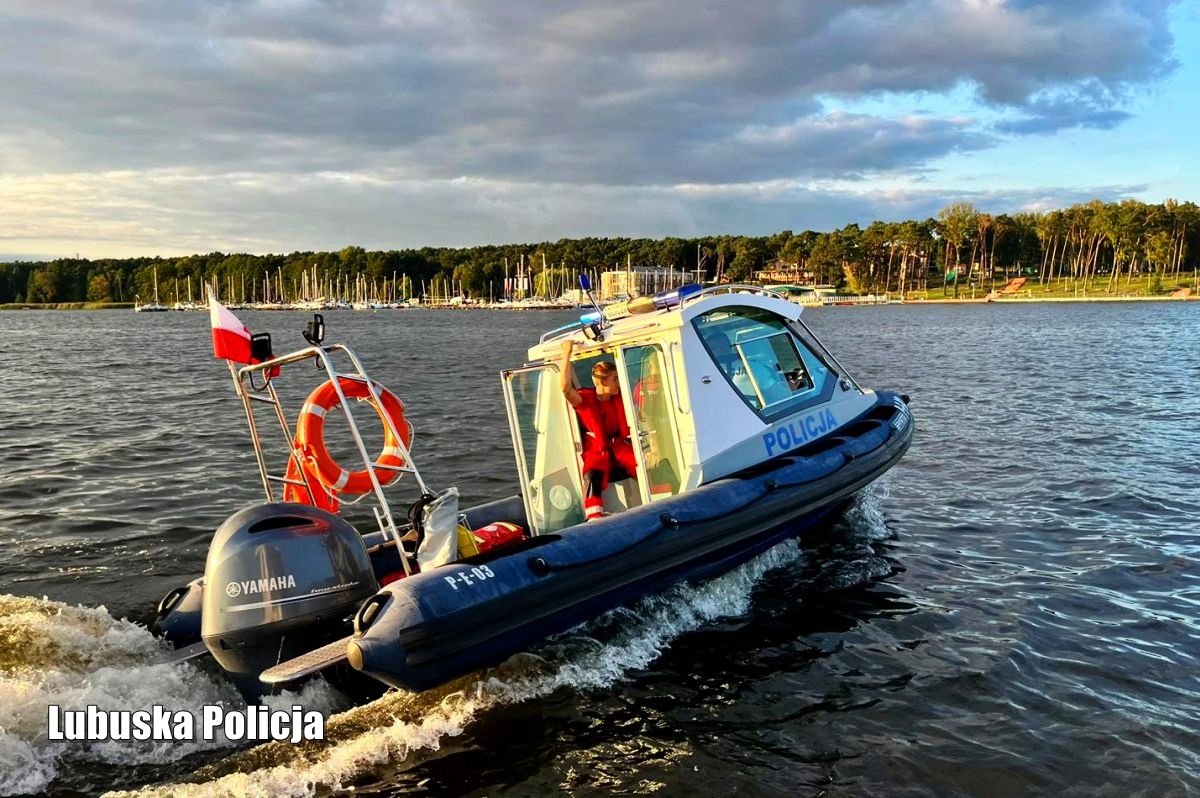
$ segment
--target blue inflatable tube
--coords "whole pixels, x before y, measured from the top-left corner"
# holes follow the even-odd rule
[[[895,464],[911,444],[913,425],[905,403],[895,394],[879,391],[875,406],[831,435],[750,469],[677,496],[437,568],[390,584],[361,605],[348,651],[351,666],[387,684],[415,691],[428,689],[504,659],[553,634],[560,633],[605,611],[682,581],[712,578],[813,525]]]

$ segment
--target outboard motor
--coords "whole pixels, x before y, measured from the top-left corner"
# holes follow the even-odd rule
[[[365,545],[357,531],[341,517],[311,506],[291,503],[271,503],[246,508],[229,517],[216,531],[209,550],[204,577],[201,635],[205,645],[241,692],[250,699],[266,692],[257,677],[265,669],[344,637],[353,630],[348,621],[363,601],[379,590]]]

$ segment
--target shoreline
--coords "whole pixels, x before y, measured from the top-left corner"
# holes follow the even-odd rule
[[[911,305],[934,304],[1004,304],[1102,302],[1184,302],[1200,300],[1200,296],[1177,297],[1165,296],[1081,296],[1077,297],[1009,297],[988,299],[983,297],[977,298],[951,298],[913,299],[905,300],[899,304]]]
[[[1184,297],[1162,296],[1103,296],[1047,297],[960,298],[946,297],[880,301],[876,299],[857,301],[850,297],[836,303],[797,303],[810,308],[849,306],[902,305],[990,304],[994,305],[1011,304],[1115,302],[1167,302],[1171,303],[1200,301],[1200,294]],[[56,303],[10,303],[0,304],[0,311],[39,311],[43,310],[64,311],[108,311],[115,310],[133,312],[133,303],[60,302]],[[571,310],[571,307],[513,307],[501,305],[461,305],[430,304],[426,305],[415,305],[405,308],[367,309],[371,312],[418,309],[433,310],[462,310],[466,311],[485,310],[525,311],[532,310]],[[200,307],[198,312],[207,312],[207,307]],[[172,311],[171,314],[188,311]],[[287,308],[283,310],[303,310]]]

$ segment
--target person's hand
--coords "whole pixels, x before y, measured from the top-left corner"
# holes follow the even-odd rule
[[[561,389],[566,400],[572,407],[577,407],[583,399],[574,386],[575,375],[570,360],[574,347],[574,340],[568,339],[562,343],[559,363],[557,365],[560,372]]]

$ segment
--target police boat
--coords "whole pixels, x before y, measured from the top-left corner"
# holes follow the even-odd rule
[[[334,682],[350,684],[364,675],[385,685],[420,692],[495,663],[611,609],[682,581],[712,578],[820,522],[901,460],[915,430],[906,395],[862,388],[801,319],[802,307],[773,292],[752,286],[687,287],[586,314],[577,322],[547,333],[528,352],[528,363],[500,374],[520,485],[519,494],[460,511],[456,488],[433,492],[411,458],[412,433],[401,400],[371,378],[346,345],[325,345],[319,315],[305,332],[311,346],[276,358],[266,349],[253,365],[229,368],[248,420],[267,502],[234,512],[215,532],[203,576],[163,597],[153,628],[187,654],[208,651],[248,697],[323,671]],[[563,396],[559,361],[567,339],[574,341],[572,367],[580,388],[590,388],[591,367],[601,359],[614,363],[637,469],[604,488],[602,517],[586,520],[580,456],[588,430]],[[308,395],[293,429],[276,388],[282,370],[312,360],[326,379]],[[332,459],[323,439],[325,416],[336,409],[344,413],[359,468],[352,472]],[[372,460],[348,400],[370,404],[384,426],[384,450]],[[397,518],[388,495],[406,473],[420,496]],[[268,425],[284,444],[282,463],[269,458],[264,436]],[[370,528],[356,529],[349,510],[366,502]],[[255,407],[262,407],[275,424],[261,425]]]

